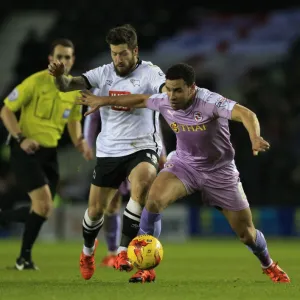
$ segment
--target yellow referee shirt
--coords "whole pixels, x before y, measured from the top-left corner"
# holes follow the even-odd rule
[[[26,137],[34,139],[43,147],[56,147],[63,133],[65,125],[69,121],[80,121],[82,116],[81,111],[81,106],[74,104],[79,95],[78,91],[64,93],[59,91],[55,85],[54,78],[50,75],[49,75],[47,70],[43,70],[28,77],[10,93],[4,101],[5,104],[11,111],[15,112],[21,109],[21,113],[19,122],[22,132]]]

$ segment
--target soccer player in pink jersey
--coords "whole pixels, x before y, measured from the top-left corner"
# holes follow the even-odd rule
[[[259,259],[263,272],[269,276],[273,282],[290,282],[288,275],[271,259],[263,233],[255,228],[248,202],[239,178],[239,174],[234,161],[235,152],[230,141],[230,136],[228,120],[242,122],[248,132],[252,146],[253,155],[267,151],[270,147],[269,143],[261,137],[259,121],[254,113],[245,107],[216,93],[195,85],[195,73],[193,68],[186,64],[177,64],[167,69],[165,87],[166,93],[150,95],[132,95],[116,97],[96,97],[88,93],[83,93],[80,102],[91,106],[93,111],[97,106],[112,105],[121,105],[138,108],[146,107],[161,113],[177,136],[177,142],[176,151],[166,163],[163,170],[159,174],[150,188],[145,207],[142,211],[139,234],[149,234],[158,237],[160,233],[156,224],[161,221],[161,212],[171,203],[196,191],[202,192],[204,202],[220,209],[239,238],[252,252]],[[151,270],[151,272],[155,278],[155,271]]]

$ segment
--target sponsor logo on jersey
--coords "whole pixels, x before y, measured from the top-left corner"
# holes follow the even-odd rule
[[[215,104],[218,108],[222,108],[227,106],[226,105],[228,104],[228,99],[224,97],[223,97],[219,99],[218,99]]]
[[[194,118],[196,122],[201,122],[203,118],[202,115],[202,113],[200,112],[195,112],[194,114]]]
[[[18,96],[18,91],[15,87],[15,89],[13,89],[7,97],[9,101],[13,101],[17,100]]]
[[[63,114],[63,118],[65,119],[69,117],[71,112],[71,110],[70,109],[66,109]]]
[[[131,93],[127,91],[111,91],[113,90],[109,91],[109,96],[114,96],[127,95]],[[111,109],[115,111],[130,111],[131,109],[131,108],[120,106],[111,106]]]
[[[130,79],[130,81],[133,85],[134,86],[140,86],[140,80],[134,79]]]
[[[174,122],[170,124],[171,129],[176,133],[183,132],[191,132],[206,131],[206,125],[202,124],[203,125],[193,125],[179,124],[175,122]]]

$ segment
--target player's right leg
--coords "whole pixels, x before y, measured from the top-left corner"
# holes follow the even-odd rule
[[[161,220],[161,212],[169,205],[178,199],[185,197],[190,189],[188,186],[188,182],[184,179],[184,174],[181,170],[181,167],[172,165],[172,170],[161,172],[154,181],[151,187],[146,201],[146,205],[143,210],[141,216],[140,227],[138,235],[147,234],[154,236],[158,238],[161,232],[161,226],[157,226]],[[141,270],[137,272],[130,278],[129,282],[133,283],[142,282],[150,282],[155,280],[156,276],[155,269],[150,270]]]
[[[80,257],[80,270],[81,274],[84,279],[89,280],[93,276],[95,269],[95,252],[97,245],[98,241],[96,239],[99,232],[103,225],[104,221],[104,211],[108,204],[115,195],[117,191],[115,188],[101,187],[91,184],[89,199],[88,208],[85,213],[82,224],[82,229],[84,241],[84,245]]]
[[[97,163],[94,170],[92,182],[90,190],[88,208],[85,213],[82,224],[84,243],[83,249],[80,256],[80,270],[83,278],[87,280],[91,278],[95,270],[95,261],[94,256],[97,243],[96,238],[104,222],[104,212],[109,207],[110,203],[116,194],[119,186],[126,176],[122,166],[124,162],[124,158],[105,157],[103,158],[97,158]]]

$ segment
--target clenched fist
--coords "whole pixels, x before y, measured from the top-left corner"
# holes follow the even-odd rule
[[[55,77],[57,77],[61,76],[65,74],[65,65],[61,62],[57,60],[58,61],[54,61],[49,64],[48,67],[49,74]]]

